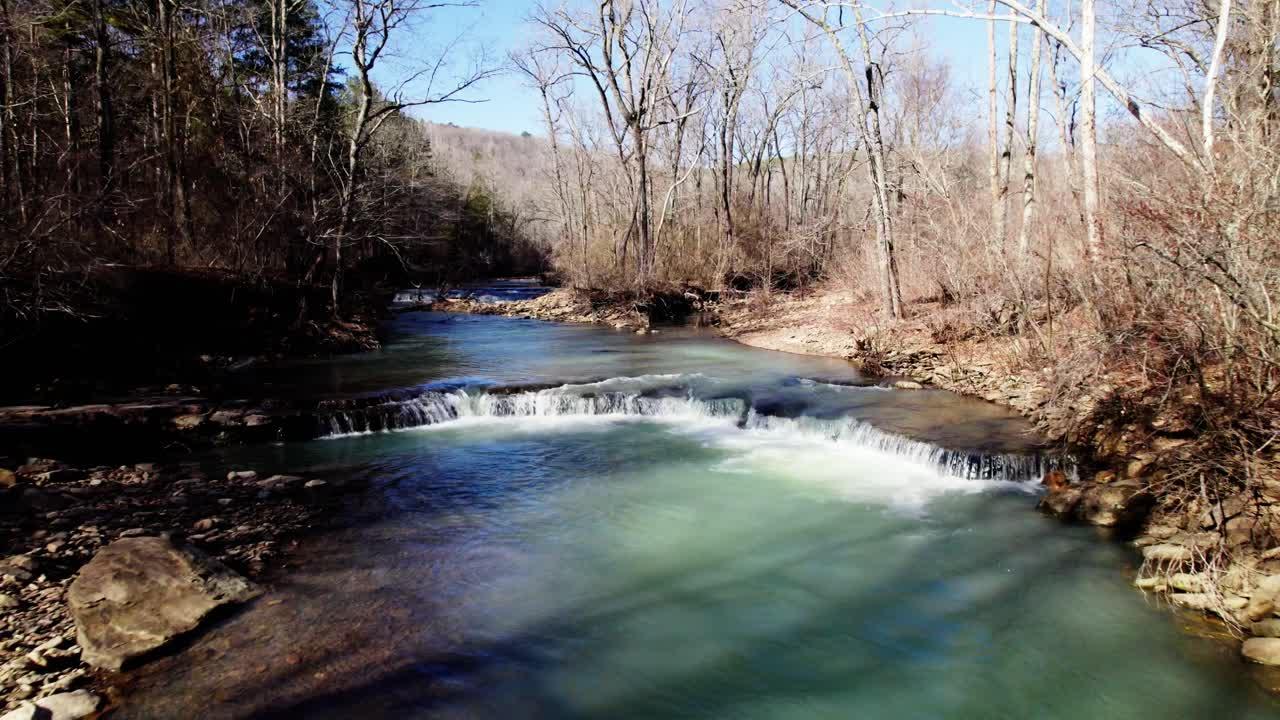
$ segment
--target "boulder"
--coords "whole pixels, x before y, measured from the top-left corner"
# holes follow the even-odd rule
[[[1080,505],[1080,517],[1088,523],[1099,526],[1124,528],[1138,525],[1145,519],[1154,503],[1154,497],[1138,483],[1115,483],[1107,485],[1091,485],[1084,490]]]
[[[1256,621],[1262,620],[1271,614],[1276,607],[1277,600],[1280,596],[1280,575],[1271,575],[1261,579],[1252,590],[1248,606],[1246,607],[1245,613],[1249,620]]]
[[[82,569],[70,587],[67,597],[84,660],[95,667],[117,671],[130,661],[163,646],[179,636],[194,629],[213,611],[226,605],[247,601],[261,592],[255,585],[194,548],[178,546],[163,537],[136,537],[118,540],[101,550]]]
[[[1176,590],[1189,593],[1201,593],[1207,591],[1210,585],[1208,581],[1200,574],[1183,573],[1174,573],[1168,577],[1168,585]]]
[[[0,489],[5,489],[14,487],[18,481],[16,474],[11,470],[0,468]]]
[[[1250,627],[1250,632],[1255,636],[1259,637],[1280,638],[1280,619],[1271,618],[1252,623]]]
[[[1142,548],[1142,554],[1145,560],[1157,563],[1187,563],[1193,559],[1193,553],[1189,548],[1179,545],[1165,543],[1163,544],[1152,545]]]
[[[84,690],[78,690],[73,692],[51,695],[33,702],[26,703],[1,717],[0,720],[77,720],[93,715],[97,710],[101,700],[96,695]]]
[[[1280,665],[1280,638],[1260,637],[1245,639],[1242,648],[1242,655],[1247,661],[1265,665]]]
[[[1064,520],[1075,519],[1083,494],[1078,486],[1067,486],[1057,490],[1050,490],[1040,501],[1038,508],[1045,513]]]

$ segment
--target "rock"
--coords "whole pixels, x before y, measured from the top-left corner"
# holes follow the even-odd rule
[[[20,603],[17,599],[10,595],[2,593],[0,593],[0,609],[10,609],[18,607]]]
[[[297,476],[276,474],[258,482],[259,487],[268,488],[290,489],[301,485],[305,482],[304,478]]]
[[[925,388],[923,384],[914,380],[908,379],[898,379],[890,382],[887,386],[893,389],[906,390],[917,390]]]
[[[1181,607],[1190,609],[1204,611],[1211,610],[1215,605],[1215,599],[1213,595],[1206,593],[1174,593],[1169,595],[1169,601]]]
[[[1249,499],[1242,493],[1228,497],[1221,502],[1213,505],[1201,515],[1201,527],[1206,529],[1216,527],[1223,524],[1227,521],[1240,515],[1245,509]]]
[[[1280,619],[1272,618],[1251,623],[1250,630],[1253,635],[1260,637],[1280,638]]]
[[[18,481],[16,474],[12,471],[0,468],[0,489],[6,489],[14,487]]]
[[[85,662],[100,668],[118,671],[128,662],[160,647],[177,637],[196,628],[213,610],[229,604],[247,601],[261,592],[256,586],[194,548],[177,546],[162,537],[138,537],[118,540],[97,553],[71,584],[67,597]]]
[[[250,470],[244,470],[240,471],[231,471],[227,473],[227,481],[253,481],[257,479],[257,475],[256,471]]]
[[[78,720],[94,714],[100,705],[100,698],[84,690],[78,690],[73,692],[52,695],[26,704],[0,718],[0,720]]]
[[[213,518],[205,518],[200,520],[199,520],[193,524],[192,529],[198,532],[205,532],[213,529],[217,521]]]
[[[38,485],[64,483],[75,482],[85,477],[85,473],[77,469],[64,467],[60,467],[45,472],[37,473],[31,476],[32,480]]]
[[[1174,544],[1164,543],[1142,548],[1142,554],[1145,560],[1157,563],[1187,563],[1193,559],[1193,553],[1189,548]]]
[[[1250,662],[1266,665],[1280,665],[1280,638],[1262,637],[1245,639],[1241,651],[1244,659]]]
[[[1144,590],[1159,591],[1165,590],[1167,586],[1162,578],[1156,577],[1139,577],[1134,580],[1134,585],[1140,589]]]
[[[15,555],[0,561],[0,577],[9,576],[21,582],[29,581],[34,575],[38,567],[35,559],[28,555]]]
[[[1079,487],[1073,486],[1068,486],[1058,491],[1050,491],[1042,498],[1038,505],[1039,510],[1053,516],[1065,520],[1075,519],[1083,494]]]
[[[1272,613],[1276,606],[1277,599],[1280,594],[1280,575],[1271,575],[1261,579],[1252,589],[1249,602],[1245,610],[1246,617],[1250,620],[1257,621],[1264,619]]]
[[[1069,484],[1067,477],[1061,470],[1052,470],[1047,472],[1042,480],[1042,484],[1050,491],[1060,491],[1066,489]]]
[[[1107,485],[1091,485],[1084,489],[1079,511],[1081,518],[1091,524],[1104,527],[1132,527],[1141,523],[1146,517],[1154,503],[1154,497],[1138,483],[1114,483]]]
[[[1205,592],[1208,588],[1209,584],[1202,575],[1187,573],[1176,573],[1169,576],[1168,585],[1177,590],[1190,593],[1198,593]]]
[[[174,417],[171,421],[175,428],[179,430],[193,430],[201,426],[205,421],[205,416],[198,414],[188,414]]]
[[[28,459],[25,464],[17,468],[16,474],[21,477],[31,478],[37,475],[66,467],[62,463],[51,459],[33,457]]]

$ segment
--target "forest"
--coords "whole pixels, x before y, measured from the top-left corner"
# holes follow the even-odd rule
[[[1094,0],[896,5],[802,0],[619,0],[535,4],[524,19],[528,40],[501,59],[449,37],[441,18],[477,11],[477,4],[408,0],[154,0],[5,0],[0,8],[0,208],[4,230],[0,274],[6,335],[53,317],[80,317],[94,273],[120,266],[181,268],[306,287],[297,318],[319,312],[335,317],[369,279],[437,283],[555,269],[568,287],[643,294],[666,286],[752,292],[765,306],[775,293],[841,287],[873,314],[849,309],[850,322],[878,327],[948,309],[933,329],[940,339],[1004,334],[1028,366],[1056,368],[1065,390],[1106,368],[1125,367],[1142,387],[1181,389],[1224,414],[1197,421],[1222,432],[1224,444],[1259,450],[1273,445],[1275,396],[1280,387],[1277,215],[1280,210],[1280,6],[1271,1],[1127,0],[1096,6]],[[521,77],[539,103],[540,135],[508,136],[426,123],[413,113],[426,106],[484,100],[484,82],[504,72]],[[932,30],[961,23],[987,42],[959,53],[931,47]],[[966,82],[956,57],[985,71],[981,93]]]
[[[0,285],[5,296],[0,312],[11,340],[40,322],[91,315],[94,276],[109,267],[163,267],[226,274],[237,281],[326,286],[335,315],[343,302],[343,272],[367,267],[402,278],[408,268],[446,279],[535,271],[543,267],[542,250],[524,241],[487,196],[457,182],[434,158],[424,125],[406,112],[413,107],[457,100],[496,67],[453,57],[415,58],[417,73],[451,79],[378,87],[371,78],[400,25],[431,20],[429,5],[397,2],[322,5],[304,0],[178,2],[4,0],[0,10]]]

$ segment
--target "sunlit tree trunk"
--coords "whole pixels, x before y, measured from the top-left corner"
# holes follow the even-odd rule
[[[1020,259],[1027,257],[1035,212],[1036,167],[1038,140],[1038,124],[1040,109],[1042,34],[1038,28],[1033,28],[1033,41],[1031,53],[1031,65],[1029,73],[1029,84],[1026,137],[1026,145],[1024,158],[1023,201],[1022,221],[1019,230],[1018,250]],[[1038,0],[1038,10],[1042,15],[1046,10],[1046,0]]]

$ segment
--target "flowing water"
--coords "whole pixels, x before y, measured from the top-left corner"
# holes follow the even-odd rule
[[[346,500],[344,528],[306,541],[269,593],[177,652],[134,671],[117,717],[500,718],[1257,718],[1277,716],[1277,705],[1253,686],[1228,647],[1180,633],[1172,617],[1131,589],[1132,551],[1036,514],[1036,483],[1047,466],[1071,467],[1038,444],[1022,422],[993,406],[940,392],[887,390],[868,385],[847,363],[755,350],[688,330],[648,336],[506,318],[410,313],[397,317],[391,342],[379,353],[264,372],[261,380],[279,391],[331,397],[324,440],[224,450],[202,459],[212,467],[359,477],[369,490]]]

